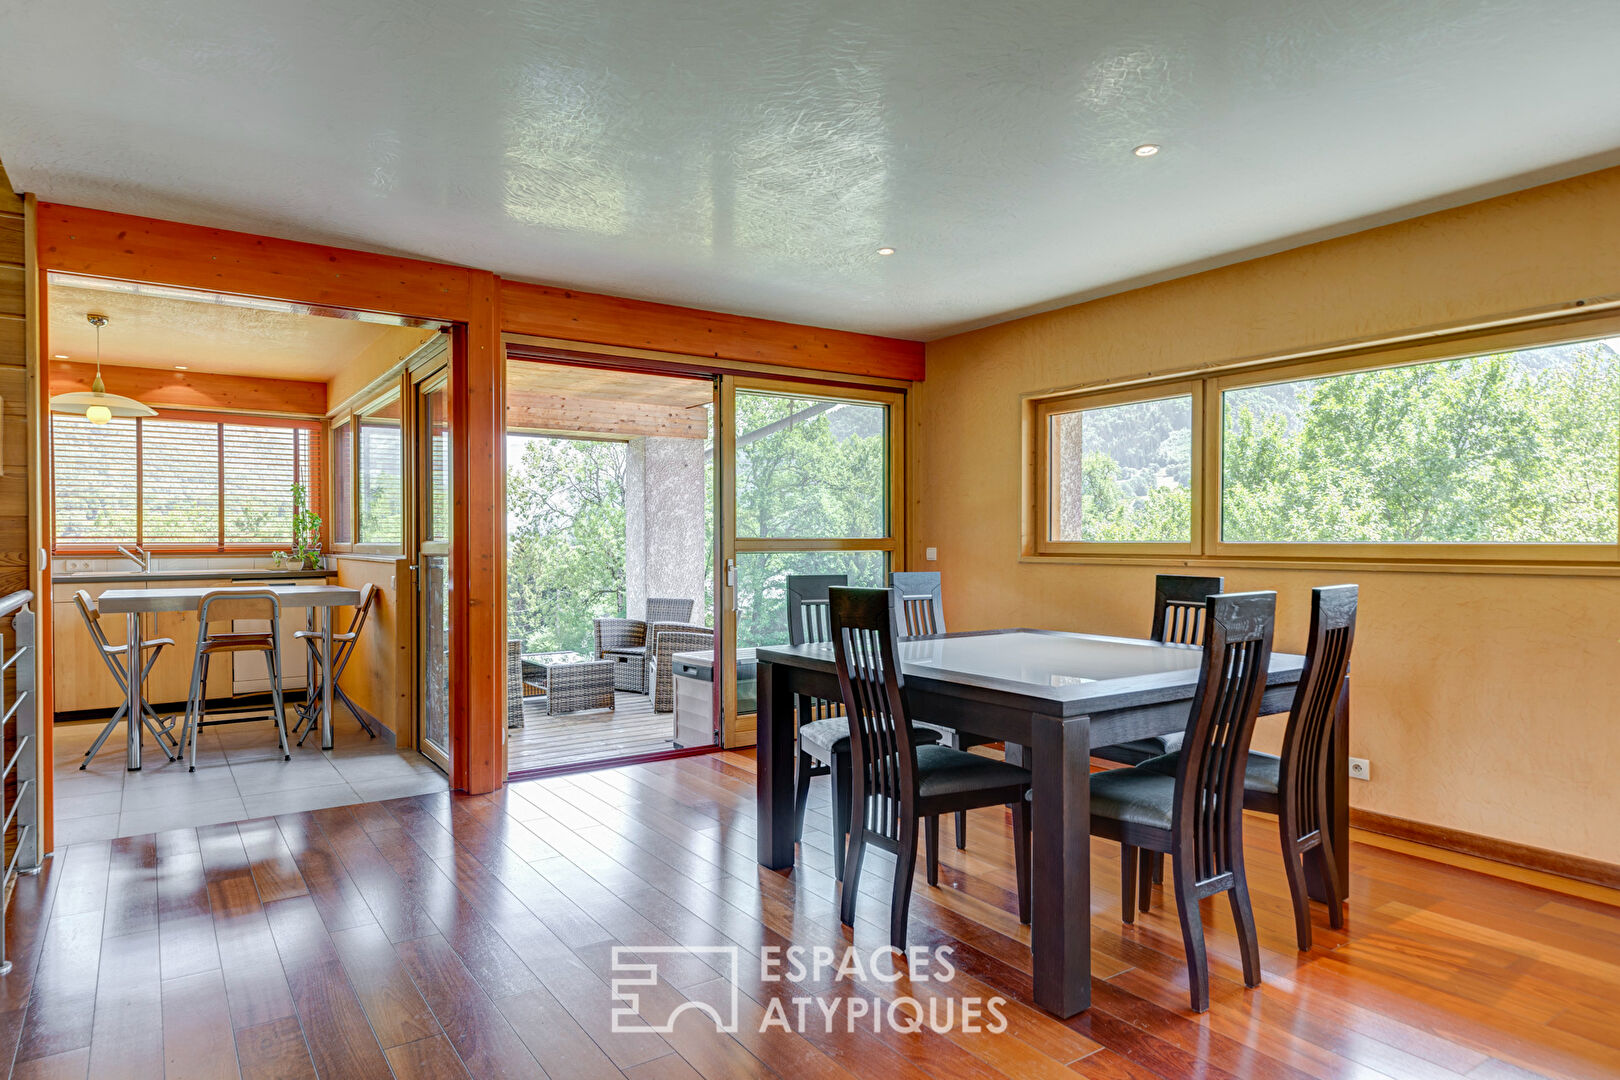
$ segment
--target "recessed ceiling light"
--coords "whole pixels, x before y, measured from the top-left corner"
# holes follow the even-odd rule
[[[64,360],[69,359],[69,354],[54,354],[54,358],[60,360]]]
[[[1160,152],[1161,147],[1156,144],[1146,143],[1135,147],[1133,151],[1134,155],[1140,157],[1150,157],[1155,155]]]
[[[877,254],[881,256],[889,256],[895,254],[895,249],[891,247],[881,247],[877,249]]]

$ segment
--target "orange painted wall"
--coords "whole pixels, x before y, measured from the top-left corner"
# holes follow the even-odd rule
[[[912,567],[942,570],[952,630],[1027,625],[1143,636],[1148,630],[1154,574],[1168,566],[1020,562],[1020,393],[1169,372],[1496,317],[1620,293],[1620,169],[1613,169],[929,343],[926,381],[914,391],[911,409]],[[1620,864],[1614,769],[1620,758],[1620,577],[1243,568],[1207,564],[1235,589],[1276,588],[1280,594],[1279,648],[1302,649],[1310,586],[1356,580],[1363,588],[1353,679],[1351,754],[1371,759],[1371,780],[1350,785],[1353,807]],[[1269,720],[1256,744],[1274,744],[1279,725]],[[921,562],[924,546],[939,548],[938,563]]]

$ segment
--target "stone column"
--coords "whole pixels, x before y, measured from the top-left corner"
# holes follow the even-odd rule
[[[628,442],[625,482],[626,518],[626,605],[629,618],[643,618],[648,596],[689,598],[694,601],[693,621],[700,621],[707,589],[704,464],[704,439],[645,437]]]

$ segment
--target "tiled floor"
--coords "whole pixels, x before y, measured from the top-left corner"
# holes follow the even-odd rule
[[[168,762],[148,735],[142,771],[127,772],[122,725],[83,772],[79,768],[84,754],[104,725],[101,721],[59,724],[54,727],[56,842],[60,845],[312,810],[448,790],[445,776],[415,750],[397,751],[382,739],[370,739],[347,713],[339,711],[332,751],[322,753],[313,734],[302,748],[293,746],[292,761],[282,761],[270,722],[236,724],[205,729],[198,749],[196,773],[189,773],[184,762]]]

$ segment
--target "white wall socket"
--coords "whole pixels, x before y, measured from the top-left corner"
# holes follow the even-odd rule
[[[937,561],[937,547],[927,547],[925,550],[925,561]]]
[[[1349,774],[1351,778],[1366,781],[1370,781],[1370,763],[1368,759],[1352,757],[1348,759],[1349,765]]]

